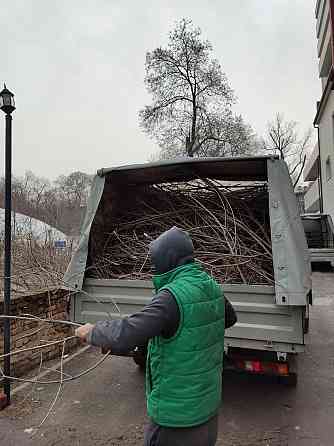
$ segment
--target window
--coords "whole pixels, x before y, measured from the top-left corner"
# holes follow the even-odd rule
[[[332,177],[332,173],[331,160],[329,155],[326,161],[326,180],[329,181]]]

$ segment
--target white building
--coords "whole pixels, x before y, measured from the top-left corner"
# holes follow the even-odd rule
[[[333,42],[334,18],[334,0],[317,0],[315,13],[316,17],[316,33],[318,42],[317,49],[319,61],[319,75],[322,86],[322,95],[317,105],[317,112],[314,120],[314,124],[318,129],[318,144],[316,145],[310,158],[304,169],[304,181],[312,181],[311,185],[305,197],[305,202],[306,212],[314,212],[318,211],[330,214],[334,222],[334,71],[333,62],[334,46]]]

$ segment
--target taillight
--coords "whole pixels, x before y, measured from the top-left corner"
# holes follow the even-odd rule
[[[263,372],[262,366],[260,361],[252,361],[252,367],[254,372],[258,372],[259,373]]]
[[[251,361],[246,361],[244,362],[245,366],[245,370],[249,371],[253,371],[253,362]]]
[[[266,374],[273,375],[289,375],[289,368],[287,363],[268,362],[256,360],[245,360],[237,359],[233,361],[233,362],[236,369],[242,370],[253,373]]]
[[[289,373],[288,364],[286,363],[279,363],[277,364],[278,374],[281,375],[288,375]]]

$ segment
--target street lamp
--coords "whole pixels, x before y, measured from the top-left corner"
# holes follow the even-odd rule
[[[11,114],[15,109],[14,95],[7,89],[4,83],[4,88],[0,93],[0,109],[6,114],[5,119],[6,124],[5,125],[5,245],[4,268],[4,315],[10,315],[11,289],[11,185],[12,149],[12,118]],[[10,318],[4,320],[4,355],[4,376],[9,377],[10,375]],[[4,382],[4,392],[6,396],[6,405],[10,405],[10,379],[5,377]]]

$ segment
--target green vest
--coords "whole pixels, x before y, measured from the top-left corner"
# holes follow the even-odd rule
[[[153,281],[156,291],[164,289],[169,290],[177,301],[180,313],[180,321],[178,331],[172,338],[168,339],[158,336],[149,341],[146,377],[147,408],[149,417],[157,424],[170,427],[186,427],[198,425],[204,423],[217,413],[221,401],[223,356],[224,350],[224,328],[225,306],[223,292],[218,283],[195,263],[191,263],[177,268],[164,274],[154,276]]]

